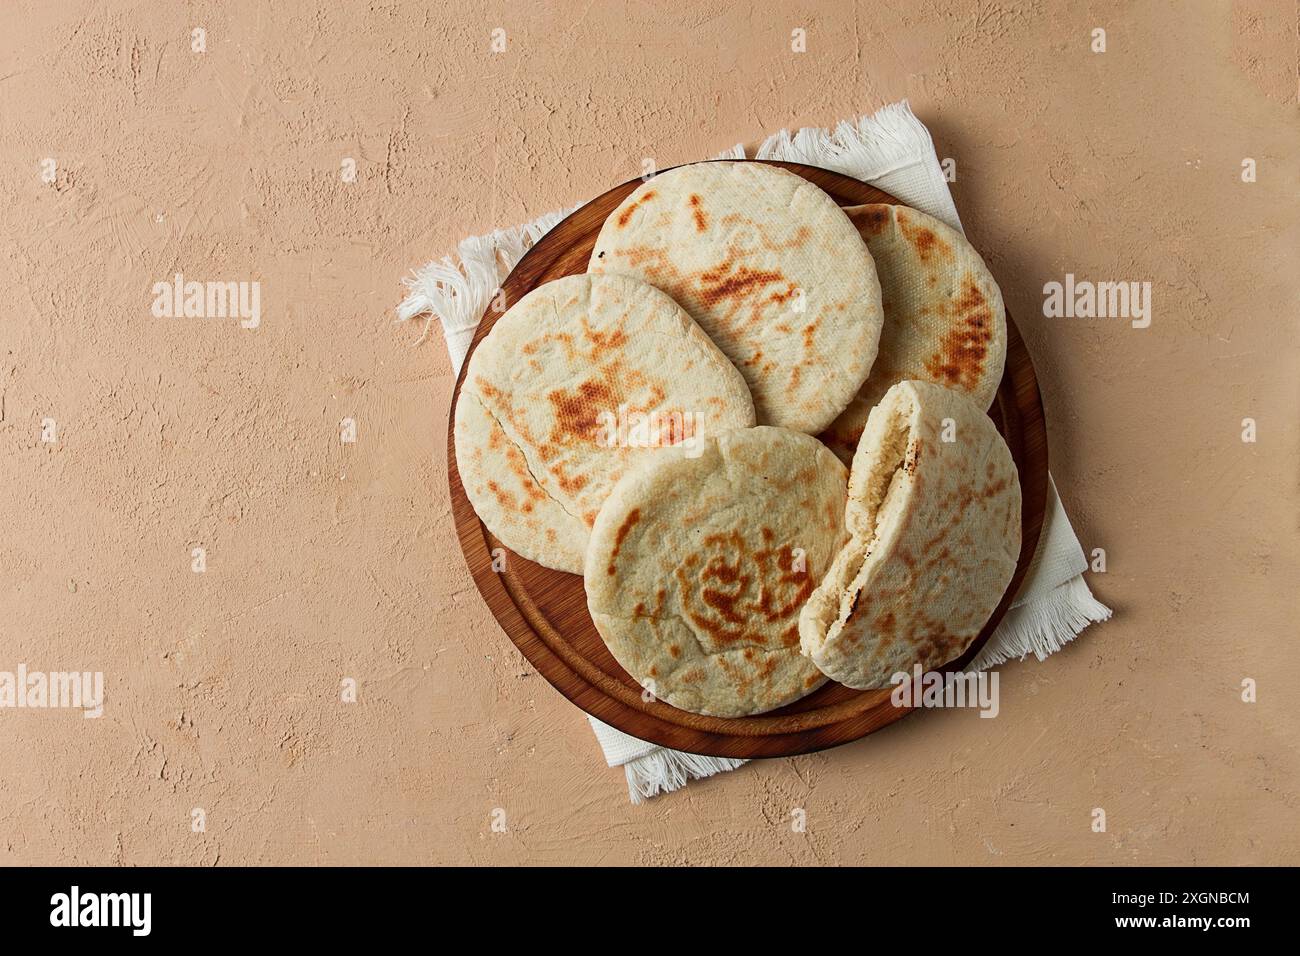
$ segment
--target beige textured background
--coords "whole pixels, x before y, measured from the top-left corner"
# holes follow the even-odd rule
[[[7,863],[464,863],[565,862],[1298,863],[1297,581],[1300,575],[1297,11],[1295,3],[861,3],[499,4],[457,8],[400,3],[41,2],[9,0],[0,42],[0,669],[103,669],[109,690],[102,720],[66,711],[0,710],[0,861]],[[642,156],[669,166],[787,126],[828,123],[906,96],[957,165],[956,204],[1020,322],[1043,381],[1054,473],[1086,548],[1105,547],[1110,569],[1091,583],[1118,615],[1051,659],[1005,667],[1000,718],[929,712],[836,752],[762,763],[632,809],[619,771],[605,770],[585,721],[516,654],[479,599],[456,547],[446,490],[445,433],[451,375],[440,341],[391,322],[407,268],[448,250],[459,237],[530,218],[638,175]],[[1070,270],[1081,278],[1153,282],[1154,325],[1041,318],[1041,285]],[[227,320],[153,319],[150,286],[179,270],[192,280],[261,280],[264,318],[255,332]],[[337,703],[341,677],[360,681],[358,704]],[[358,444],[339,444],[342,417],[358,419]],[[1258,704],[1239,701],[1242,677],[1259,681]],[[189,571],[193,546],[209,549],[207,573]],[[1244,416],[1258,419],[1258,444],[1240,442]],[[1108,53],[1089,51],[1094,26],[1108,30]],[[44,417],[58,421],[58,444],[39,442]],[[1108,811],[1108,833],[1090,832],[1091,808]],[[508,52],[488,51],[494,26],[507,29]],[[808,53],[789,51],[792,28],[807,29]],[[1242,158],[1258,160],[1258,183],[1240,182]],[[793,807],[807,809],[808,833],[790,832]],[[358,160],[358,182],[340,182],[342,158]],[[489,831],[494,807],[506,809],[509,833]],[[207,53],[190,52],[193,27],[207,29]],[[193,807],[207,810],[207,833],[190,833]],[[59,163],[55,184],[39,178],[44,157]]]

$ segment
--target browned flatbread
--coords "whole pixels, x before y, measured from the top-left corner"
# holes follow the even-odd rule
[[[701,456],[692,459],[675,447],[645,458],[619,482],[603,506],[592,531],[585,572],[588,608],[608,648],[625,670],[664,701],[687,711],[726,717],[759,713],[779,707],[814,691],[825,679],[799,650],[799,611],[844,539],[845,468],[816,438],[776,427],[738,429],[704,441]]]
[[[906,381],[894,385],[872,411],[851,468],[845,522],[851,537],[800,613],[801,649],[824,674],[852,688],[886,687],[895,673],[908,672],[918,663],[928,671],[960,657],[981,630],[1004,593],[1017,565],[1021,543],[1021,493],[1017,470],[1007,446],[984,411],[959,392],[926,382]]]
[[[870,204],[845,209],[873,256],[881,286],[884,320],[877,357],[869,376],[856,397],[821,437],[846,462],[851,460],[869,413],[893,384],[906,380],[930,381],[965,393],[982,411],[990,406],[1002,376],[1006,349],[1006,320],[1001,292],[980,255],[960,233],[931,216],[900,205]]]
[[[457,463],[466,492],[482,522],[512,550],[547,567],[581,574],[589,530],[604,499],[619,477],[638,459],[667,445],[692,444],[711,434],[754,424],[753,405],[742,377],[683,310],[658,289],[622,276],[576,275],[545,283],[525,296],[499,320],[471,357],[456,411],[455,442]]]
[[[814,434],[828,426],[857,393],[873,363],[882,319],[879,288],[870,254],[850,221],[826,193],[793,173],[760,162],[699,163],[666,171],[636,189],[607,219],[597,239],[588,267],[590,272],[625,274],[657,286],[678,301],[744,375],[754,398],[757,422]]]

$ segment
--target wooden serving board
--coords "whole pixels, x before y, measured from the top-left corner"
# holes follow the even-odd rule
[[[824,749],[861,738],[905,716],[912,709],[893,706],[889,690],[855,691],[830,682],[811,695],[781,709],[758,716],[728,719],[691,714],[660,701],[644,702],[641,687],[614,661],[588,614],[582,577],[542,567],[509,551],[481,524],[464,491],[456,465],[452,424],[468,364],[468,353],[453,395],[448,432],[449,483],[455,523],[468,566],[485,601],[507,635],[544,678],[582,710],[635,737],[691,753],[739,758],[787,756]],[[1047,497],[1048,473],[1045,421],[1034,370],[1022,339],[1009,314],[1005,373],[989,414],[1008,443],[1018,469],[1023,492],[1023,542],[1019,563],[1003,599],[971,648],[951,668],[967,665],[993,632],[1021,585],[1040,537]],[[543,282],[584,271],[599,231],[607,216],[642,182],[635,180],[619,185],[576,210],[532,247],[504,282],[505,301],[513,303]],[[870,185],[824,169],[793,163],[773,162],[821,187],[842,206],[897,201]],[[490,306],[479,323],[469,355],[492,328],[499,315]],[[498,547],[506,551],[505,571],[493,571],[491,552]]]

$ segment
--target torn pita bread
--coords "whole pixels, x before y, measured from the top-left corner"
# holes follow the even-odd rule
[[[800,615],[801,650],[826,675],[853,689],[886,687],[897,672],[910,672],[916,663],[928,672],[960,657],[979,634],[1002,597],[1016,568],[1021,544],[1021,493],[1017,470],[1007,446],[984,411],[959,392],[926,382],[906,381],[893,386],[871,413],[851,467],[845,523],[851,536]]]

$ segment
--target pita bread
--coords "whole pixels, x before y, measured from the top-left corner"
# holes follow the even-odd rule
[[[871,204],[844,209],[861,234],[874,258],[881,288],[885,319],[876,360],[862,389],[822,437],[845,462],[851,461],[869,413],[893,384],[905,380],[931,381],[966,393],[981,410],[988,410],[1003,375],[1007,336],[1005,312],[1000,289],[980,256],[963,235],[935,218],[901,205]]]
[[[980,632],[1008,587],[1018,560],[1021,543],[1021,493],[1016,466],[1005,443],[984,411],[959,392],[926,382],[908,381],[894,385],[871,413],[851,467],[846,524],[851,537],[800,614],[801,649],[827,676],[859,690],[886,686],[895,672],[910,672],[916,663],[931,671],[959,657]],[[954,441],[944,442],[945,419],[951,420]]]
[[[693,445],[707,435],[754,424],[754,410],[744,379],[681,308],[655,288],[623,276],[578,275],[559,279],[534,289],[504,314],[472,354],[455,412],[455,454],[466,493],[483,523],[512,551],[548,567],[580,574],[590,528],[608,492],[635,460],[672,443]]]
[[[875,357],[882,319],[880,292],[872,260],[852,223],[825,192],[793,173],[758,162],[711,162],[674,168],[639,186],[606,220],[592,253],[588,271],[630,275],[659,287],[683,306],[744,375],[753,394],[758,422],[815,434],[826,428],[845,408],[866,379]]]
[[[772,710],[810,693],[825,680],[815,666],[799,653],[798,612],[844,540],[843,522],[846,470],[817,439],[785,429],[760,426],[705,439],[701,456],[689,458],[682,449],[664,449],[643,461],[616,486],[596,520],[587,557],[585,580],[589,611],[612,654],[627,672],[659,698],[683,710],[730,718]]]

